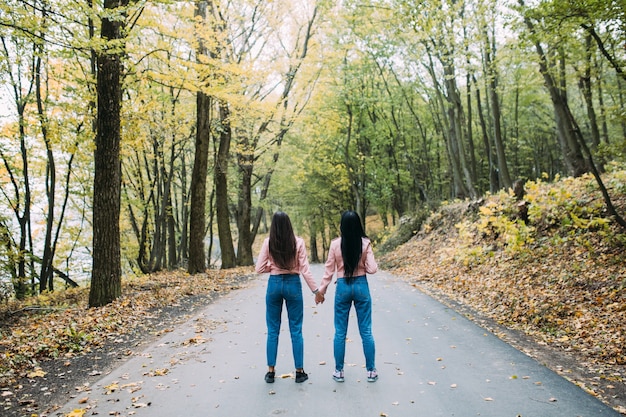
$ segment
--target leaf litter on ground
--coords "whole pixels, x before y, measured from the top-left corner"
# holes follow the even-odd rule
[[[134,354],[134,349],[146,335],[157,337],[172,330],[172,323],[189,318],[196,306],[206,305],[214,298],[241,287],[255,274],[252,266],[225,270],[208,270],[203,274],[190,275],[182,270],[171,271],[124,279],[122,296],[107,306],[96,308],[88,308],[88,287],[48,293],[22,301],[14,300],[0,306],[0,392],[9,394],[0,396],[0,408],[6,416],[29,414],[44,411],[49,404],[42,404],[36,397],[41,397],[42,388],[51,397],[52,393],[61,389],[60,385],[81,373],[86,377],[96,377],[103,372],[96,367],[110,357],[121,358]],[[183,343],[196,344],[203,343],[207,340],[199,334]],[[197,323],[197,333],[201,333],[211,323]],[[156,376],[165,374],[166,370],[151,371]],[[54,363],[55,372],[45,370]],[[77,387],[79,393],[85,387]]]

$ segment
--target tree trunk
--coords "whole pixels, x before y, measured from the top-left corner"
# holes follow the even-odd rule
[[[595,150],[600,144],[600,132],[597,120],[597,118],[593,102],[593,97],[591,75],[592,58],[591,43],[591,37],[588,35],[585,40],[586,41],[585,68],[579,80],[579,87],[585,101],[588,119],[591,132],[592,144],[591,150]]]
[[[194,164],[192,173],[191,184],[191,190],[189,240],[189,249],[188,272],[192,274],[205,272],[206,268],[205,250],[204,249],[205,227],[206,183],[207,178],[209,146],[210,140],[210,135],[209,116],[212,99],[202,92],[197,92],[197,113],[196,144]]]
[[[209,145],[210,141],[210,110],[212,103],[212,99],[202,91],[198,91],[196,99],[196,124],[195,155],[191,181],[191,191],[190,212],[188,273],[193,274],[205,272],[206,268],[205,250],[204,249],[205,227],[206,182],[207,178]],[[207,22],[207,2],[203,0],[196,1],[195,16],[200,18],[203,22]],[[203,39],[198,34],[198,44],[197,53],[199,62],[202,61],[200,57],[210,55]]]
[[[241,180],[239,194],[238,213],[237,217],[239,234],[238,239],[237,264],[241,266],[254,265],[252,250],[253,240],[251,230],[252,190],[252,181],[254,157],[254,150],[250,149],[248,140],[244,140],[239,143],[238,164],[241,174]]]
[[[445,65],[444,69],[446,90],[446,97],[448,102],[447,111],[449,127],[448,135],[448,139],[450,146],[450,156],[455,164],[455,168],[464,181],[464,186],[461,190],[457,190],[457,197],[462,198],[466,197],[475,198],[476,193],[468,166],[464,143],[463,118],[463,111],[461,101],[455,81],[453,77],[454,71],[451,67]]]
[[[622,80],[618,80],[618,92],[619,104],[622,109],[626,107],[626,102],[624,99],[624,83]],[[625,118],[621,118],[620,122],[622,133],[623,136],[626,137],[626,120]]]
[[[309,235],[310,233],[309,242],[310,263],[319,263],[321,262],[319,257],[317,243],[317,232],[314,225],[314,223],[312,220],[309,224]]]
[[[97,131],[95,140],[96,144],[94,160],[93,245],[93,265],[89,298],[89,307],[97,307],[110,303],[121,295],[121,274],[120,229],[119,223],[121,190],[120,141],[121,78],[123,69],[122,59],[123,54],[118,44],[113,52],[106,50],[98,53],[97,90]],[[102,38],[108,41],[124,39],[124,19],[109,19],[106,15],[102,18],[101,29]],[[104,9],[110,11],[118,7],[128,6],[128,0],[104,0]]]
[[[180,239],[177,257],[179,262],[188,259],[188,244],[189,240],[188,236],[189,224],[189,197],[187,191],[187,172],[186,167],[187,163],[186,154],[184,151],[181,155],[180,183],[181,193],[179,202],[180,208],[180,218],[178,224],[181,224]]]
[[[494,139],[500,183],[504,188],[511,188],[512,186],[505,152],[501,126],[501,117],[500,100],[498,92],[498,72],[492,58],[492,53],[495,54],[495,36],[491,41],[488,34],[485,30],[484,36],[485,44],[485,61],[486,73],[489,80],[488,84],[489,94],[491,99],[492,115],[493,119]]]
[[[610,142],[609,139],[608,126],[607,122],[606,109],[603,98],[604,94],[603,87],[603,77],[599,75],[597,84],[598,94],[598,103],[600,111],[600,118],[602,130],[602,135],[601,135],[603,142],[607,144]]]
[[[480,90],[476,84],[476,80],[474,77],[474,83],[476,86],[475,93],[477,105],[477,111],[481,128],[484,149],[487,156],[488,164],[488,171],[490,187],[490,193],[496,193],[499,188],[500,188],[498,174],[495,166],[491,143],[487,126],[484,114]]]
[[[176,268],[177,262],[177,254],[176,231],[176,224],[174,214],[173,200],[171,194],[171,182],[170,180],[168,185],[169,189],[166,202],[166,217],[167,239],[167,267],[170,271]]]
[[[222,269],[226,269],[233,268],[237,265],[235,252],[231,233],[228,188],[228,170],[230,147],[232,136],[230,125],[230,112],[226,103],[219,102],[220,124],[219,144],[215,167],[216,214],[221,255]]]

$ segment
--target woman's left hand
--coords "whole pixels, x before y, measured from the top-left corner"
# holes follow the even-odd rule
[[[324,303],[325,299],[325,296],[319,292],[315,294],[315,300],[316,304]]]

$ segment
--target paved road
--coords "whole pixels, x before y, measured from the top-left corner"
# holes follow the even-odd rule
[[[373,331],[376,341],[379,382],[366,383],[363,355],[355,317],[351,317],[346,354],[346,381],[340,384],[333,381],[332,325],[333,287],[329,290],[325,304],[316,307],[312,296],[305,297],[305,367],[310,379],[301,385],[293,380],[293,362],[288,329],[284,320],[280,338],[277,376],[284,376],[272,384],[265,384],[265,339],[264,306],[265,276],[251,281],[248,287],[222,298],[102,379],[87,392],[78,392],[73,400],[58,411],[58,415],[65,415],[73,410],[89,408],[85,415],[170,417],[349,416],[406,416],[417,417],[452,416],[592,417],[620,415],[574,385],[448,308],[390,274],[380,272],[369,278],[373,299]],[[314,276],[321,278],[322,265],[313,265]]]

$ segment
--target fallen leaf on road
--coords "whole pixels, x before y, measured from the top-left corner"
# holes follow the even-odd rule
[[[85,415],[86,411],[85,409],[75,409],[69,413],[64,416],[66,417],[82,417]]]
[[[46,374],[47,373],[40,368],[36,368],[35,370],[27,374],[28,379],[29,378],[44,377]]]
[[[142,382],[135,382],[131,383],[128,383],[121,386],[120,389],[124,389],[128,391],[129,393],[133,393],[139,390],[141,390],[141,386]]]
[[[205,342],[205,339],[201,336],[197,336],[190,338],[182,342],[182,345],[185,346],[197,344],[200,344]]]
[[[117,382],[115,382],[111,384],[104,387],[104,388],[106,391],[106,393],[104,394],[108,395],[114,392],[119,389],[119,386]]]
[[[155,376],[164,376],[168,374],[169,373],[169,369],[167,368],[160,368],[143,374],[146,376],[154,377]]]
[[[483,398],[485,402],[486,401],[494,401],[493,398],[489,397],[485,397],[487,398]]]

